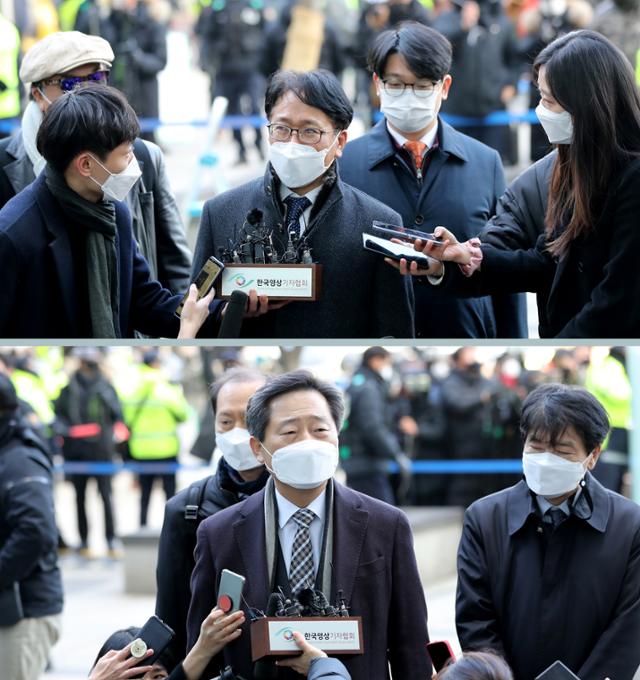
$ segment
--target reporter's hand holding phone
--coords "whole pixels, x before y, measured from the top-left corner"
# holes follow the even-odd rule
[[[132,642],[120,650],[110,650],[99,659],[88,677],[88,680],[126,680],[130,678],[138,677],[152,670],[153,666],[149,665],[144,665],[144,658],[149,658],[154,654],[154,649],[148,649],[143,659],[137,657],[131,656],[130,652]]]
[[[209,305],[213,300],[216,290],[212,288],[207,295],[198,300],[198,290],[196,284],[191,284],[187,298],[184,303],[180,318],[180,329],[178,335],[178,339],[190,339],[195,338],[202,325],[209,315]]]
[[[188,680],[197,680],[201,676],[209,662],[213,657],[222,651],[226,644],[238,638],[241,634],[241,626],[246,619],[242,610],[226,616],[223,611],[216,606],[202,623],[198,639],[183,662],[183,669]]]

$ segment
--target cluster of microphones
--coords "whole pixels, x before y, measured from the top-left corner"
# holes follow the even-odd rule
[[[227,247],[219,247],[219,257],[224,263],[277,265],[284,264],[313,264],[311,250],[303,237],[299,237],[295,231],[290,231],[286,234],[287,240],[284,252],[280,255],[274,244],[274,229],[265,224],[263,211],[254,208],[247,214],[238,239],[234,241],[229,239]]]
[[[300,591],[296,597],[288,597],[280,590],[271,594],[268,601],[265,616],[270,617],[349,617],[349,612],[341,589],[337,594],[337,606],[331,606],[323,592],[315,589],[308,588]],[[278,669],[273,659],[266,657],[254,663],[254,680],[275,680],[278,676]],[[254,620],[261,617],[259,615],[254,615]]]

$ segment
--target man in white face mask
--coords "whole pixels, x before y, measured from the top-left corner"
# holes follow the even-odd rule
[[[177,632],[172,645],[178,654],[183,654],[186,646],[186,622],[190,599],[190,578],[195,564],[194,555],[197,528],[204,519],[247,498],[263,488],[269,476],[264,467],[255,457],[250,446],[250,436],[246,428],[245,414],[249,398],[265,383],[266,377],[255,369],[235,368],[227,371],[211,385],[210,394],[216,437],[216,447],[223,453],[215,473],[195,482],[167,502],[158,553],[156,614]]]
[[[525,442],[523,456],[524,480],[512,487],[477,501],[467,510],[458,555],[457,633],[463,650],[491,649],[503,654],[519,680],[532,680],[558,658],[580,678],[632,678],[640,664],[640,648],[632,643],[640,634],[640,508],[634,503],[602,487],[591,474],[609,430],[608,415],[598,400],[585,389],[550,383],[534,390],[523,402],[520,431]]]
[[[88,35],[78,31],[67,31],[50,34],[36,43],[26,53],[20,67],[20,78],[31,98],[22,117],[21,126],[10,138],[0,141],[0,209],[14,196],[31,183],[44,169],[46,161],[37,148],[36,137],[44,115],[52,103],[77,88],[105,85],[109,80],[114,54],[109,42],[96,35]],[[175,293],[183,292],[189,284],[191,254],[187,245],[180,213],[166,175],[163,154],[157,145],[137,138],[132,143],[134,156],[139,159],[142,176],[134,184],[132,190],[120,194],[131,212],[134,235],[154,277]]]
[[[7,303],[0,306],[0,337],[49,338],[109,338],[132,337],[135,330],[154,336],[174,337],[192,322],[188,314],[183,314],[181,326],[174,314],[182,296],[174,295],[152,278],[147,262],[140,254],[133,234],[129,210],[122,201],[140,177],[140,170],[133,152],[133,143],[139,132],[137,116],[124,97],[114,88],[96,85],[75,90],[59,98],[51,104],[38,130],[37,148],[47,163],[39,177],[0,211],[0,281]],[[206,318],[213,293],[196,303],[194,286],[188,311],[196,310],[195,329]]]
[[[255,290],[249,290],[248,316],[261,316],[257,319],[245,319],[242,330],[244,337],[334,338],[339,337],[407,337],[413,335],[411,283],[395,272],[390,276],[382,259],[363,249],[362,233],[370,230],[373,219],[399,223],[399,215],[377,201],[343,183],[338,174],[336,161],[342,154],[353,115],[353,109],[337,78],[327,71],[318,70],[304,73],[281,71],[271,76],[265,96],[265,111],[268,119],[269,161],[264,177],[217,196],[205,204],[194,257],[194,274],[211,254],[218,255],[238,239],[239,227],[247,214],[256,207],[262,212],[264,223],[271,231],[274,261],[280,261],[286,251],[293,249],[299,262],[304,254],[323,266],[322,293],[319,300],[311,302],[270,303],[264,295],[259,300]]]
[[[432,674],[424,644],[427,640],[426,607],[415,560],[407,517],[397,509],[339,485],[333,478],[338,462],[338,434],[345,410],[342,396],[337,387],[319,380],[306,371],[296,371],[272,379],[250,398],[246,419],[254,455],[273,475],[264,490],[251,496],[245,502],[204,521],[197,532],[196,563],[191,582],[192,597],[188,620],[188,647],[196,643],[201,621],[216,601],[216,589],[222,569],[228,568],[247,577],[244,598],[249,605],[265,610],[271,593],[280,589],[290,597],[312,588],[322,592],[333,605],[341,589],[352,615],[362,616],[365,656],[354,656],[344,662],[353,680],[388,679],[390,664],[393,676],[407,680],[423,680]],[[224,658],[216,658],[209,671],[227,664],[243,677],[253,677],[249,631],[246,625],[237,641],[224,650]],[[296,660],[280,660],[277,677],[283,680],[298,677],[291,668]]]
[[[453,84],[450,72],[452,56],[451,44],[443,35],[421,24],[409,23],[378,34],[370,49],[368,59],[383,118],[371,131],[347,145],[339,164],[344,180],[381,201],[400,214],[405,227],[430,232],[438,225],[450,225],[464,240],[474,236],[493,214],[497,200],[505,187],[501,161],[497,152],[454,129],[438,116]],[[517,296],[495,296],[472,300],[458,298],[440,288],[436,289],[421,279],[414,279],[414,291],[416,304],[415,327],[417,337],[526,337],[524,302]]]

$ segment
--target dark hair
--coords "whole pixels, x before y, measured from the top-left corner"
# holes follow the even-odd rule
[[[246,417],[247,431],[259,440],[263,440],[270,417],[270,405],[272,400],[280,396],[294,391],[305,390],[313,390],[319,392],[326,400],[337,430],[340,431],[344,415],[344,401],[341,391],[333,384],[317,379],[311,372],[304,370],[295,370],[270,379],[264,386],[258,389],[250,399],[247,408]]]
[[[94,662],[92,668],[96,665],[99,660],[108,652],[112,650],[118,651],[123,649],[134,640],[140,636],[141,628],[132,626],[125,629],[121,629],[116,631],[109,636],[100,649]],[[178,661],[171,650],[171,645],[169,645],[158,658],[156,662],[163,666],[170,673]],[[143,659],[141,665],[146,665]]]
[[[93,84],[81,86],[55,100],[47,110],[37,133],[37,149],[52,167],[62,174],[71,162],[80,152],[89,151],[102,160],[117,147],[126,142],[133,142],[140,132],[139,122],[134,111],[120,92],[112,87]]]
[[[549,383],[534,389],[523,402],[520,424],[520,431],[524,440],[531,435],[542,441],[549,441],[553,447],[568,428],[573,427],[581,439],[587,452],[591,452],[604,441],[609,432],[610,426],[608,414],[600,402],[585,388],[555,383]]]
[[[256,369],[240,367],[235,367],[226,371],[210,385],[209,394],[214,415],[217,411],[217,399],[222,388],[229,383],[243,383],[266,382],[268,377]]]
[[[265,113],[269,120],[274,107],[283,95],[291,91],[302,102],[307,105],[321,110],[329,117],[335,126],[335,130],[346,130],[352,122],[353,116],[353,108],[337,77],[329,71],[322,69],[306,72],[297,72],[286,70],[277,71],[269,78],[265,98]]]
[[[406,22],[396,28],[381,32],[374,40],[369,50],[368,57],[368,63],[370,70],[381,78],[383,78],[388,58],[392,55],[397,53],[405,59],[410,70],[414,73],[416,77],[436,81],[440,80],[449,73],[452,61],[452,48],[450,43],[440,32],[416,22]]]
[[[572,144],[558,146],[558,154],[552,173],[545,221],[549,252],[557,256],[565,253],[570,243],[593,228],[602,211],[607,192],[614,177],[630,161],[640,156],[640,97],[631,65],[622,52],[601,34],[588,30],[580,30],[568,34],[554,41],[539,53],[533,65],[534,81],[538,82],[540,67],[545,66],[545,76],[551,93],[556,101],[572,116],[574,129]],[[556,231],[568,217],[569,221],[560,234]]]
[[[513,680],[513,676],[510,668],[504,659],[495,653],[485,652],[468,652],[456,661],[445,666],[437,675],[437,680]]]
[[[380,358],[385,359],[391,356],[390,352],[383,347],[379,346],[369,347],[363,354],[362,359],[362,364],[366,366],[370,363],[371,359],[376,358]]]

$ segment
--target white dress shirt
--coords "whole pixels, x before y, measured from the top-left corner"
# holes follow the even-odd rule
[[[291,554],[298,525],[292,516],[301,508],[287,500],[276,488],[275,492],[278,511],[278,536],[288,576],[290,572]],[[311,523],[309,528],[312,547],[314,573],[316,576],[321,557],[323,532],[326,509],[325,505],[326,489],[306,508],[313,511],[316,516]]]
[[[319,194],[323,187],[322,185],[303,195],[312,203],[302,214],[299,220],[300,226],[300,236],[303,234],[309,221],[312,208]],[[284,201],[288,196],[293,195],[297,198],[303,197],[281,183],[279,192],[281,200]]]

